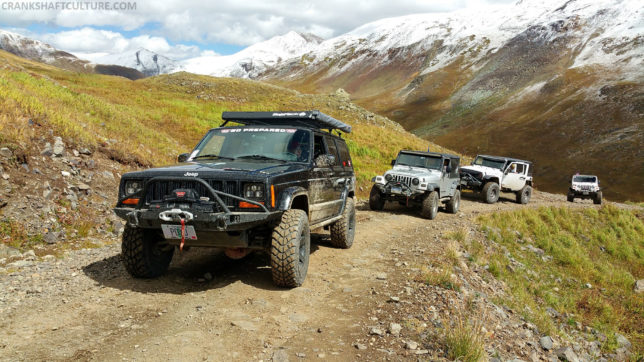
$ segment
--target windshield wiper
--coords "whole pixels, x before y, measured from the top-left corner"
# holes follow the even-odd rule
[[[286,160],[275,158],[263,155],[255,154],[251,155],[247,155],[236,157],[239,159],[248,159],[265,160],[278,161],[283,162],[287,162]]]
[[[235,158],[231,157],[217,155],[211,154],[207,154],[205,155],[200,155],[193,158],[194,161],[194,159],[205,158],[211,158],[222,159],[235,160]]]

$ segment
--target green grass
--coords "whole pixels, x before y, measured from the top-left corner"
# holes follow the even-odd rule
[[[501,247],[485,255],[483,249],[469,247],[478,263],[488,263],[490,273],[506,282],[512,298],[507,302],[539,327],[542,332],[565,334],[545,311],[548,306],[569,315],[568,324],[578,322],[596,329],[614,339],[614,332],[626,335],[640,354],[644,349],[644,297],[633,292],[634,281],[644,278],[644,227],[643,214],[607,205],[599,209],[592,208],[577,209],[546,207],[481,216],[478,220],[489,239],[497,243]],[[528,249],[528,245],[545,251],[543,256]],[[605,343],[604,348],[611,351],[615,344]],[[523,267],[511,262],[510,257],[520,263]]]
[[[482,330],[483,323],[480,315],[475,318],[468,318],[464,311],[456,312],[454,324],[447,330],[444,338],[444,342],[447,350],[449,360],[459,361],[476,362],[483,360],[485,355],[484,344],[484,334]]]

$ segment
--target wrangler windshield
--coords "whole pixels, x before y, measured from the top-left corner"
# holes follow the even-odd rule
[[[310,131],[292,128],[260,127],[229,127],[211,130],[204,139],[191,154],[190,160],[212,158],[253,160],[262,161],[278,160],[283,161],[309,162],[311,152]]]
[[[595,183],[596,181],[596,177],[592,176],[575,176],[573,180],[574,182],[587,183]]]
[[[496,159],[479,156],[478,156],[473,163],[475,165],[484,166],[503,170],[505,165],[505,161]]]
[[[440,157],[425,156],[412,154],[400,153],[396,161],[396,165],[426,168],[440,170],[442,162]]]

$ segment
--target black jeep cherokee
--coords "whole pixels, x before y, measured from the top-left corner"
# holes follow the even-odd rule
[[[176,247],[222,247],[230,258],[241,258],[253,250],[269,251],[273,280],[278,286],[299,287],[306,278],[310,248],[310,230],[322,227],[330,229],[331,244],[341,248],[349,248],[353,242],[355,230],[355,176],[347,145],[341,137],[332,134],[333,129],[349,133],[352,127],[318,111],[300,112],[224,112],[221,127],[210,130],[190,154],[181,154],[177,165],[124,174],[121,180],[115,213],[127,221],[122,240],[122,256],[127,271],[135,277],[157,277],[167,270]],[[229,121],[241,125],[224,127]]]

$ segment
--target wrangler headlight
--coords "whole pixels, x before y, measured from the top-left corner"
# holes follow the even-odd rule
[[[419,180],[418,178],[414,178],[412,181],[412,184],[416,186],[419,184]]]
[[[393,178],[394,177],[390,174],[386,174],[388,175],[385,175],[385,180],[387,181],[391,181]]]
[[[248,183],[244,185],[243,193],[244,197],[252,199],[263,199],[264,197],[264,185],[260,183]]]
[[[129,195],[134,194],[142,190],[143,186],[143,181],[139,180],[128,180],[130,181],[126,181],[124,186],[125,196]]]

